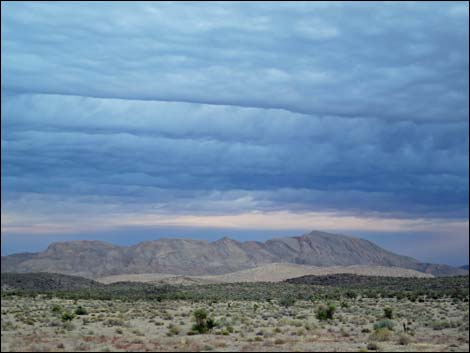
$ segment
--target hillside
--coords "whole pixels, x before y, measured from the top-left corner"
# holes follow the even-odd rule
[[[26,273],[22,274],[10,273],[1,273],[1,292],[13,290],[34,291],[42,291],[46,292],[49,291],[64,290],[69,291],[93,288],[104,286],[102,284],[92,280],[83,277],[66,275],[54,273],[55,274],[47,273]]]
[[[105,284],[84,278],[54,273],[2,273],[1,278],[2,297],[17,296],[34,296],[40,293],[48,294],[59,298],[115,300],[120,299],[127,301],[133,301],[143,299],[147,300],[180,299],[204,301],[211,300],[260,300],[264,302],[268,299],[280,299],[287,296],[305,300],[311,300],[312,296],[316,297],[338,299],[339,292],[335,289],[353,290],[357,295],[375,298],[378,294],[383,297],[414,298],[421,296],[446,297],[459,298],[463,300],[468,300],[468,276],[440,277],[405,278],[384,276],[366,276],[349,273],[322,275],[309,275],[276,282],[214,283],[186,285],[156,285],[152,283],[130,282],[120,282]]]
[[[239,242],[225,237],[213,242],[202,240],[166,238],[140,243],[133,246],[124,247],[98,241],[72,241],[51,244],[45,251],[33,254],[2,256],[1,263],[1,272],[54,272],[95,278],[113,275],[155,273],[190,276],[220,275],[253,268],[274,263],[289,263],[321,267],[330,266],[350,266],[355,265],[397,267],[411,269],[437,275],[454,275],[467,274],[468,271],[444,265],[421,264],[418,260],[389,252],[369,241],[357,238],[314,231],[302,236],[276,238],[263,242]]]
[[[445,291],[449,293],[455,292],[456,293],[461,292],[464,296],[468,296],[468,276],[455,276],[451,278],[442,277],[429,279],[419,278],[376,277],[372,276],[365,276],[353,274],[331,274],[333,275],[315,276],[310,275],[286,280],[285,283],[300,285],[325,286],[339,288],[368,290],[375,289],[379,289],[385,292],[390,291],[402,292],[406,291],[425,290],[430,292],[437,291]]]

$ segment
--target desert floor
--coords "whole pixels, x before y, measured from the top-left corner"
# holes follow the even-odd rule
[[[321,321],[316,318],[316,312],[320,303],[300,301],[286,307],[275,302],[236,301],[207,303],[184,301],[142,301],[132,302],[88,300],[45,299],[39,296],[34,298],[12,296],[1,299],[1,351],[365,351],[369,350],[396,351],[469,351],[469,302],[446,300],[434,300],[419,302],[391,299],[352,299],[335,303],[337,308],[333,320]],[[217,321],[217,326],[206,334],[195,334],[192,328],[194,322],[193,311],[205,307],[209,316]],[[63,312],[74,313],[79,306],[83,307],[88,314],[74,316],[71,321],[64,321]],[[387,320],[383,318],[385,306],[393,309],[393,320]],[[373,325],[381,322],[387,326],[394,325],[392,329],[375,330]],[[403,334],[403,322],[410,328],[408,334]]]

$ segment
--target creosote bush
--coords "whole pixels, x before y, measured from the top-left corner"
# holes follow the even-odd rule
[[[72,321],[74,319],[75,315],[73,313],[67,312],[65,312],[63,313],[61,318],[63,322]]]
[[[385,307],[387,308],[384,308],[384,317],[388,319],[393,319],[393,309],[389,307]]]
[[[204,309],[198,309],[193,312],[193,313],[196,323],[193,325],[192,330],[202,334],[206,333],[213,329],[216,325],[216,323],[213,319],[208,317],[208,312]]]
[[[78,306],[76,310],[75,309],[75,314],[78,315],[87,315],[88,313],[88,311],[84,308],[82,306]]]
[[[377,343],[373,342],[369,343],[368,342],[367,349],[368,350],[375,351],[379,350],[379,345],[378,347]]]
[[[382,342],[389,341],[391,337],[391,332],[389,329],[385,328],[378,328],[380,329],[376,329],[374,333],[370,335],[369,340],[374,342],[375,341]]]
[[[316,317],[317,319],[322,321],[324,320],[328,320],[333,319],[334,314],[336,310],[336,306],[332,304],[328,304],[327,306],[325,305],[320,305],[317,309],[316,313]]]
[[[374,328],[375,330],[379,329],[386,328],[389,330],[393,330],[393,329],[395,325],[393,321],[386,319],[382,320],[381,320],[374,324]]]
[[[62,308],[60,305],[56,304],[54,304],[51,309],[51,312],[57,314],[61,313],[63,309]]]
[[[399,335],[397,342],[400,345],[407,345],[411,343],[411,339],[410,336],[407,335],[402,333],[402,334]]]
[[[279,304],[282,306],[286,307],[293,306],[295,304],[295,300],[292,296],[288,295],[283,297],[279,300]]]

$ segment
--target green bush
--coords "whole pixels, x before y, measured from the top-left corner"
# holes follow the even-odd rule
[[[57,304],[54,304],[51,309],[51,312],[57,314],[61,313],[63,310],[61,306]]]
[[[295,299],[291,296],[287,295],[289,296],[285,296],[280,299],[279,302],[280,305],[286,307],[293,306],[295,303]]]
[[[319,320],[326,320],[333,319],[334,314],[336,309],[335,305],[331,304],[326,305],[328,306],[322,305],[320,305],[317,309],[316,314],[316,318]]]
[[[383,320],[381,320],[374,324],[374,329],[376,330],[385,328],[392,331],[395,325],[393,321],[386,319]]]
[[[202,334],[206,333],[213,329],[216,325],[216,321],[209,317],[208,316],[208,312],[204,309],[198,309],[193,312],[193,316],[196,322],[193,326],[192,330]]]
[[[393,309],[389,307],[385,307],[387,308],[384,308],[384,317],[388,319],[393,319]]]
[[[376,329],[374,333],[368,337],[372,341],[378,341],[380,342],[389,341],[391,337],[391,332],[389,329],[385,328],[378,328],[380,329]]]
[[[180,327],[171,323],[170,323],[168,327],[169,329],[169,333],[171,336],[175,335],[179,335],[180,331],[181,331]]]
[[[68,331],[71,331],[75,329],[75,328],[74,324],[69,321],[65,321],[63,325],[63,328]]]
[[[75,315],[73,313],[67,312],[65,312],[63,313],[61,318],[63,322],[72,321],[74,319]]]
[[[88,313],[86,309],[81,306],[78,306],[76,310],[75,309],[75,314],[78,315],[88,315]]]

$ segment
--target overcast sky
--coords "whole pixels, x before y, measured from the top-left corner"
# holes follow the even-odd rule
[[[43,250],[51,240],[92,237],[127,244],[165,234],[213,238],[219,233],[241,239],[261,239],[278,234],[295,235],[313,229],[368,236],[394,250],[431,261],[461,264],[468,262],[469,209],[469,10],[467,2],[390,3],[284,2],[280,3],[118,2],[2,2],[1,33],[2,114],[1,125],[1,200],[2,254],[27,250]]]

